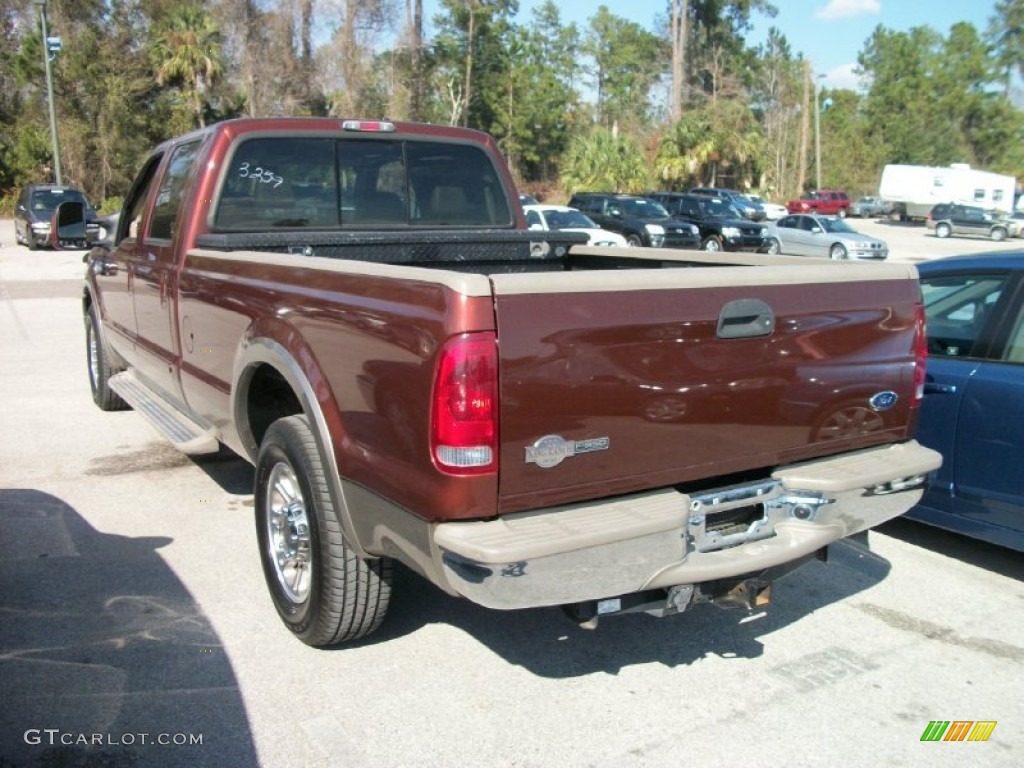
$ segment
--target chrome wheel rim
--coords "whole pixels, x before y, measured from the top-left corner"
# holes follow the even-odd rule
[[[90,322],[88,333],[88,361],[90,378],[90,382],[95,390],[99,377],[99,352],[95,330],[92,323]]]
[[[308,511],[295,473],[291,466],[280,461],[270,471],[265,513],[268,551],[278,584],[290,602],[297,604],[303,603],[308,599],[310,591],[312,558]]]

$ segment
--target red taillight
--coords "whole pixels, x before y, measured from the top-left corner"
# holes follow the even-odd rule
[[[449,474],[479,474],[497,471],[498,362],[495,334],[488,332],[463,334],[449,340],[440,351],[434,388],[431,419],[431,454],[437,466]]]
[[[913,393],[910,407],[915,408],[919,406],[923,397],[926,373],[927,351],[926,316],[924,307],[922,303],[916,303],[915,308],[914,366],[913,387]]]

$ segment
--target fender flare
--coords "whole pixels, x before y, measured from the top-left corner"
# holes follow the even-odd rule
[[[230,400],[232,419],[239,442],[254,463],[260,449],[249,427],[247,418],[248,400],[248,386],[259,365],[268,365],[280,374],[291,388],[310,424],[318,450],[328,472],[327,482],[335,507],[339,512],[341,527],[346,540],[356,555],[362,558],[370,557],[359,542],[349,506],[346,501],[336,456],[327,418],[306,372],[289,350],[281,343],[265,336],[257,336],[244,339],[235,357]]]

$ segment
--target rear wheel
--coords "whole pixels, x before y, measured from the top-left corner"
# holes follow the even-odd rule
[[[643,243],[642,238],[638,234],[632,233],[626,237],[628,247],[629,246],[634,247],[642,247]]]
[[[935,228],[935,233],[936,237],[941,238],[948,238],[951,234],[951,227],[946,223],[938,223]]]
[[[844,208],[840,208],[838,212],[838,216],[842,219],[846,217],[847,215],[847,210]]]
[[[848,251],[842,244],[836,243],[831,247],[829,256],[833,260],[844,260],[848,258]]]
[[[257,536],[264,573],[276,609],[289,630],[310,646],[324,646],[354,640],[373,632],[383,620],[390,600],[392,569],[390,559],[360,559],[345,540],[338,513],[328,487],[325,470],[306,416],[298,415],[279,419],[270,426],[261,445],[256,465],[255,499]]]
[[[723,249],[721,241],[715,236],[709,236],[703,241],[701,246],[702,250],[710,252],[717,252]]]
[[[991,240],[999,242],[1004,241],[1007,237],[1007,229],[1000,227],[995,227],[991,232]]]
[[[87,356],[87,368],[92,396],[95,404],[102,410],[107,411],[124,410],[128,408],[127,403],[109,387],[109,379],[116,372],[111,368],[107,352],[103,346],[95,307],[90,306],[85,315],[86,346]]]
[[[768,254],[775,255],[781,253],[781,245],[778,239],[772,237],[765,252]]]

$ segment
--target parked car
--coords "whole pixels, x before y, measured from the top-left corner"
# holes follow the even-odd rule
[[[682,248],[694,249],[700,246],[699,228],[695,225],[673,219],[661,204],[647,198],[629,195],[590,192],[574,194],[567,205],[583,212],[601,227],[621,234],[631,246]]]
[[[842,218],[849,214],[850,202],[847,193],[839,190],[822,189],[809,192],[798,199],[789,201],[786,206],[789,213],[815,213],[823,215],[836,215]]]
[[[927,319],[928,359],[918,433],[919,442],[943,453],[943,463],[918,506],[906,514],[910,518],[1024,552],[1024,483],[1020,480],[1024,459],[1024,252],[950,257],[917,264]]]
[[[926,224],[927,228],[940,238],[945,238],[955,235],[988,237],[998,242],[1019,234],[1021,230],[1020,222],[1006,217],[998,212],[987,210],[978,206],[951,203],[935,205],[930,212]]]
[[[770,241],[767,226],[743,218],[729,202],[722,198],[694,194],[667,192],[651,192],[648,197],[662,204],[671,215],[697,225],[700,232],[702,251],[749,251],[768,252]]]
[[[766,217],[765,211],[755,202],[743,193],[733,189],[714,187],[694,187],[689,190],[690,193],[722,198],[731,203],[744,217],[754,221],[763,221]]]
[[[851,204],[849,211],[849,215],[863,218],[869,217],[888,216],[893,212],[893,208],[892,204],[878,197],[862,197]]]
[[[887,258],[889,250],[885,241],[858,232],[852,228],[841,218],[809,214],[791,214],[770,225],[774,242],[767,252],[824,257],[836,260],[847,259],[873,259],[878,260]]]
[[[51,220],[58,205],[65,202],[78,202],[85,206],[87,233],[94,234],[99,231],[96,222],[96,213],[81,190],[72,186],[45,184],[30,184],[23,188],[17,202],[14,217],[16,243],[26,245],[31,251],[49,245],[51,240]]]
[[[773,203],[758,195],[748,194],[743,196],[760,207],[764,211],[766,220],[777,220],[788,214],[788,212],[785,206],[777,203]]]
[[[1007,214],[1007,218],[1017,223],[1017,230],[1014,236],[1019,237],[1024,237],[1024,210],[1016,210]]]
[[[566,206],[536,204],[523,206],[528,228],[532,230],[549,231],[562,231],[583,232],[589,236],[589,245],[602,246],[627,246],[627,241],[621,234],[603,229],[580,211]]]

